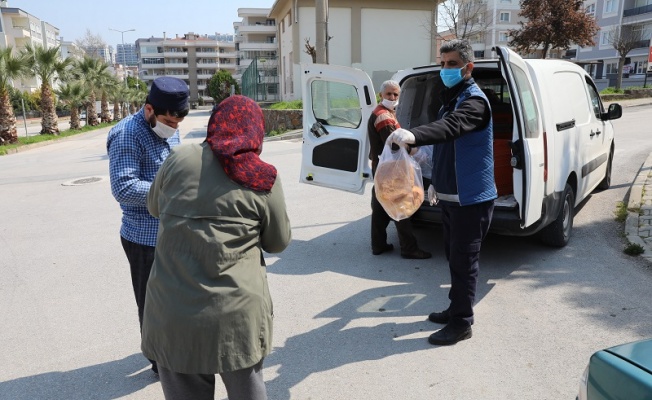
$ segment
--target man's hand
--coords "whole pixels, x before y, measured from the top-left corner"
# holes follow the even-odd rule
[[[409,131],[405,129],[399,128],[392,132],[388,138],[388,141],[395,143],[401,146],[406,147],[410,144],[415,144],[415,136]]]

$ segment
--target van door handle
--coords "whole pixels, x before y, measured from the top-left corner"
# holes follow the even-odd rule
[[[596,135],[600,135],[601,133],[601,131],[600,130],[596,130],[595,133],[592,129],[590,135],[592,137]]]

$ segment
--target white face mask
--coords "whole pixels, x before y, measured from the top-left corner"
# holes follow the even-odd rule
[[[157,135],[163,139],[167,139],[171,137],[176,133],[177,129],[175,128],[170,127],[165,124],[164,124],[159,121],[157,121],[155,126],[151,128]]]
[[[383,106],[391,110],[394,110],[398,104],[398,100],[393,101],[383,98],[382,103]]]

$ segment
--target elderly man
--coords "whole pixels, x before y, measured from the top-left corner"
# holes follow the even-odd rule
[[[381,102],[374,110],[368,122],[368,133],[370,144],[370,152],[369,157],[372,163],[372,171],[375,176],[380,156],[382,152],[386,141],[390,134],[400,127],[396,117],[395,111],[400,93],[400,85],[395,81],[389,80],[382,83],[380,88]],[[386,229],[391,219],[377,199],[375,189],[372,189],[371,210],[371,240],[372,254],[377,255],[393,250],[393,245],[387,242],[387,236]],[[419,249],[416,239],[412,231],[412,223],[408,218],[400,221],[394,221],[397,230],[401,251],[401,257],[408,259],[426,259],[431,257],[431,253]]]

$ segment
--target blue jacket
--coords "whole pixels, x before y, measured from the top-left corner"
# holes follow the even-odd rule
[[[494,177],[493,142],[493,126],[489,101],[483,92],[475,83],[473,79],[469,79],[448,90],[444,94],[445,100],[440,110],[436,121],[410,130],[416,137],[416,146],[433,144],[433,162],[432,183],[437,193],[438,200],[463,206],[476,204],[495,199],[497,195]]]

